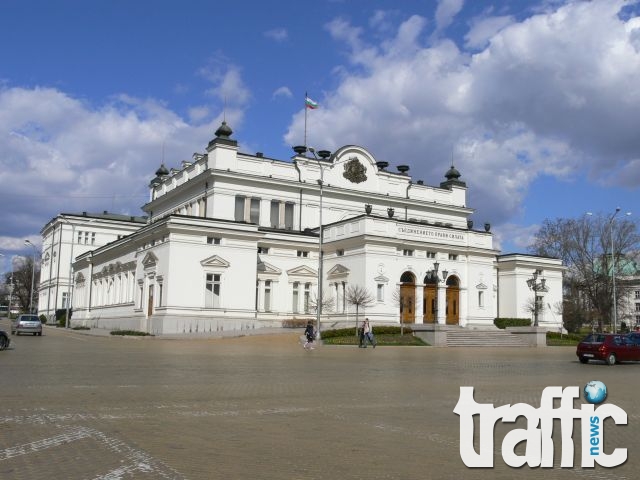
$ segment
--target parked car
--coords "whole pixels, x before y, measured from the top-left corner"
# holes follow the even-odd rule
[[[599,360],[604,361],[610,365],[625,361],[640,361],[640,335],[634,334],[625,335],[619,334],[607,334],[595,333],[587,336],[578,344],[576,353],[581,363],[587,363],[591,360]]]
[[[0,330],[0,351],[5,349],[9,347],[10,343],[10,339],[6,332]]]
[[[42,323],[37,315],[29,314],[20,314],[16,319],[12,320],[11,329],[11,334],[30,333],[34,335],[42,335]]]

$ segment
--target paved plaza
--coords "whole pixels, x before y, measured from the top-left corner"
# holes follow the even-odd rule
[[[499,479],[528,478],[561,479],[638,479],[639,455],[637,383],[640,365],[581,365],[574,356],[575,348],[472,348],[388,347],[368,348],[321,346],[312,352],[301,349],[297,332],[229,338],[170,339],[109,337],[46,327],[42,337],[14,336],[11,349],[0,353],[2,376],[0,395],[0,479],[72,479]],[[467,469],[459,455],[459,417],[453,413],[461,386],[475,386],[475,401],[497,406],[522,402],[538,407],[542,390],[547,386],[583,386],[590,380],[602,380],[610,390],[608,400],[628,412],[628,426],[616,426],[606,420],[606,453],[617,447],[628,448],[629,459],[622,467],[581,469],[580,425],[575,421],[575,469],[512,468],[505,465],[500,454],[501,441],[508,429],[500,422],[496,425],[494,469]],[[560,425],[556,420],[556,461],[559,465]],[[8,321],[1,320],[0,328],[8,329]]]

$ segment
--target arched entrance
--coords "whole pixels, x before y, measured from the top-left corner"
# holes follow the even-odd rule
[[[429,272],[425,277],[423,283],[424,283],[423,294],[423,323],[436,323],[436,318],[435,311],[436,305],[437,279]]]
[[[404,272],[400,279],[401,284],[400,287],[400,317],[402,323],[415,323],[415,277],[413,273],[409,272]]]
[[[459,286],[460,282],[457,276],[453,275],[448,277],[446,283],[447,286],[446,291],[446,325],[459,325]]]

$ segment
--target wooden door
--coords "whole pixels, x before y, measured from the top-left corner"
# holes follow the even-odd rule
[[[451,325],[455,325],[459,324],[459,286],[448,286],[446,292],[446,324]]]
[[[401,296],[400,309],[401,319],[402,323],[415,323],[415,285],[411,284],[402,284],[400,288],[400,298]]]
[[[149,285],[148,309],[148,311],[147,315],[150,316],[153,314],[153,310],[154,292],[154,285]]]
[[[435,312],[436,293],[436,289],[435,285],[426,285],[423,290],[423,323],[436,323]]]

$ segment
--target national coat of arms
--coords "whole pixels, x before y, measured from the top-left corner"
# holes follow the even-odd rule
[[[367,180],[366,171],[366,167],[359,161],[357,157],[353,157],[344,164],[344,168],[343,177],[353,183],[359,183],[363,182]]]

